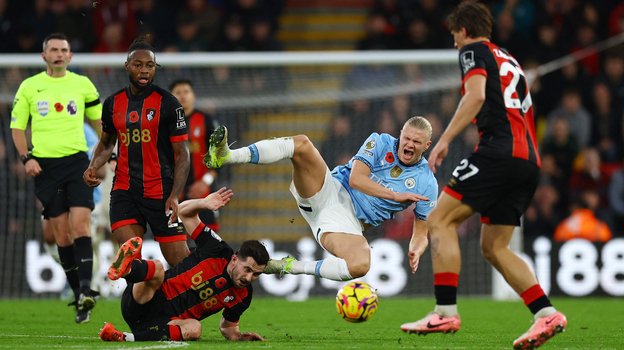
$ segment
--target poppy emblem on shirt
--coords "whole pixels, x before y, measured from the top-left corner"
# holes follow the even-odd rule
[[[415,187],[416,183],[415,179],[410,177],[411,178],[406,179],[405,182],[405,186],[409,189],[411,189]]]
[[[388,163],[393,163],[394,161],[394,157],[392,153],[393,152],[389,152],[386,154],[385,161]]]
[[[59,112],[61,112],[63,109],[64,108],[62,104],[58,102],[54,105],[56,111]]]
[[[139,116],[137,112],[136,111],[132,111],[130,114],[130,116],[129,120],[131,123],[135,123],[139,120]]]
[[[146,117],[148,121],[152,121],[156,116],[156,110],[154,109],[147,109],[146,111],[147,115]]]

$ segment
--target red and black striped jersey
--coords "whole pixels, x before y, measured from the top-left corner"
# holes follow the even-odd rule
[[[202,223],[194,231],[191,237],[195,240],[197,247],[192,253],[178,264],[165,272],[165,282],[159,287],[167,299],[164,309],[165,314],[172,318],[187,319],[192,318],[200,320],[223,310],[223,317],[230,322],[237,322],[244,311],[250,306],[253,290],[251,284],[242,289],[236,288],[226,269],[233,254],[233,249],[213,231]]]
[[[183,194],[184,198],[188,198],[187,193],[189,188],[194,182],[202,180],[203,176],[209,171],[203,164],[203,155],[206,154],[208,150],[209,140],[212,133],[218,125],[213,118],[209,115],[195,109],[187,118],[187,122],[189,133],[189,147],[191,162],[191,166],[189,172],[189,176]],[[203,196],[210,194],[210,189]]]
[[[173,95],[156,85],[152,85],[146,92],[138,96],[133,96],[129,87],[120,90],[106,99],[103,106],[102,119],[102,131],[108,133],[117,133],[118,139],[118,162],[112,191],[121,189],[140,194],[146,198],[159,199],[168,198],[171,192],[174,180],[175,154],[171,144],[188,140],[187,128],[183,109],[179,102]]]
[[[462,94],[465,93],[464,84],[471,76],[478,74],[486,76],[486,99],[481,109],[473,121],[478,127],[480,139],[474,152],[493,157],[514,157],[524,159],[541,166],[538,150],[532,104],[529,88],[524,72],[516,60],[504,50],[489,42],[484,41],[465,45],[460,52],[459,61],[462,72]]]

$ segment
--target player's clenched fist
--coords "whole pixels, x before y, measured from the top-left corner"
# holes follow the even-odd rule
[[[98,170],[94,167],[90,167],[83,173],[83,178],[87,185],[91,187],[97,187],[102,182],[96,177],[97,171]]]

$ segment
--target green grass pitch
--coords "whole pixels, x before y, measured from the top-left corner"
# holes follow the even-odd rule
[[[512,341],[530,327],[532,316],[522,302],[498,302],[486,299],[459,297],[459,308],[462,318],[462,329],[454,335],[432,334],[425,336],[408,335],[399,329],[400,324],[421,318],[434,307],[433,298],[381,298],[378,313],[370,320],[360,324],[351,324],[338,317],[333,298],[316,298],[303,302],[289,302],[283,299],[257,297],[241,320],[241,331],[258,332],[268,342],[230,342],[225,340],[217,329],[220,316],[216,315],[203,321],[203,336],[198,342],[167,342],[105,343],[98,338],[98,331],[105,321],[113,323],[119,330],[129,331],[119,312],[119,300],[101,300],[94,310],[89,323],[78,325],[74,323],[72,309],[63,302],[56,300],[0,300],[0,349],[167,349],[171,348],[194,349],[434,349],[511,349]],[[569,324],[566,332],[557,336],[544,345],[542,349],[624,349],[624,301],[616,298],[553,298],[554,305],[567,316]]]

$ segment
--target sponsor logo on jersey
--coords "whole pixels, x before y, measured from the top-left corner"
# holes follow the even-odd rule
[[[466,73],[475,66],[474,55],[474,51],[470,50],[461,54],[460,61],[463,68],[464,75]]]
[[[76,100],[70,100],[66,106],[67,112],[69,115],[73,116],[77,114],[77,105],[75,101]]]
[[[371,150],[375,148],[376,144],[376,143],[375,139],[371,139],[366,143],[365,147],[367,150]]]
[[[11,122],[16,122],[17,120],[17,118],[12,116],[11,118]]]
[[[213,237],[214,238],[218,241],[221,242],[222,240],[222,239],[217,233],[212,230],[210,230],[211,232],[211,234]]]
[[[235,294],[231,293],[227,295],[223,300],[224,303],[229,303],[235,300],[236,298]]]
[[[146,113],[147,113],[146,117],[148,121],[152,121],[156,116],[157,111],[155,110],[157,109],[146,109]]]
[[[373,155],[373,153],[369,151],[365,150],[362,150],[359,152],[369,157],[372,157]]]
[[[176,127],[178,130],[186,128],[186,121],[184,115],[183,107],[179,107],[174,111],[176,112],[177,120]]]
[[[45,117],[49,112],[49,102],[47,101],[38,101],[37,104],[37,110],[39,114],[43,117]]]
[[[396,178],[400,176],[403,171],[403,170],[400,166],[396,165],[391,169],[390,174],[392,178]]]
[[[409,189],[413,189],[415,187],[416,183],[415,179],[410,177],[411,178],[406,179],[405,182],[405,186]]]

